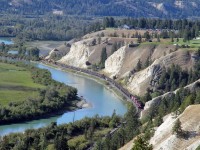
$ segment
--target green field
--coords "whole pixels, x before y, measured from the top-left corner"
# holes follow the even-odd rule
[[[38,92],[37,89],[40,88],[44,88],[44,86],[39,84],[34,83],[32,79],[31,78],[31,73],[24,68],[15,66],[15,65],[10,64],[0,63],[0,104],[2,105],[6,105],[10,103],[10,102],[23,101],[29,98],[29,97],[33,97],[38,96]]]
[[[187,45],[191,47],[189,48],[199,48],[200,46],[200,39],[195,39],[191,40],[188,42],[183,42],[183,38],[182,40],[180,37],[179,42],[176,42],[176,39],[173,40],[175,40],[174,44],[177,44],[181,46],[182,45]]]

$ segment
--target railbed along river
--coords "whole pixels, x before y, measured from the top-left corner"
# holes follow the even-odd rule
[[[61,124],[72,122],[74,120],[79,120],[84,118],[85,117],[92,117],[96,115],[103,116],[111,116],[114,111],[115,110],[117,114],[122,116],[126,113],[127,109],[126,103],[117,96],[102,84],[92,79],[89,79],[89,77],[81,76],[78,74],[64,71],[57,68],[53,68],[40,63],[35,63],[35,64],[38,68],[47,69],[51,72],[52,76],[52,78],[58,81],[74,87],[78,89],[78,96],[83,96],[84,99],[88,102],[92,104],[92,107],[90,108],[79,109],[73,112],[67,112],[62,115],[59,115],[55,117],[50,117],[46,119],[42,119],[15,124],[8,125],[4,125],[0,126],[0,136],[2,136],[6,135],[10,133],[23,132],[28,129],[34,129],[44,127],[48,125],[52,122],[57,122],[58,125]]]

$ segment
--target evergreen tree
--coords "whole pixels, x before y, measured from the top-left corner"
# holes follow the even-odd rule
[[[145,69],[146,68],[151,64],[150,58],[149,56],[146,60],[145,64],[144,65]]]
[[[163,120],[161,116],[160,115],[155,119],[154,124],[155,128],[156,127],[160,126],[163,122]]]
[[[172,133],[178,135],[176,136],[181,136],[183,132],[181,125],[181,123],[179,119],[178,118],[174,125],[172,129]]]
[[[139,71],[142,69],[142,64],[140,60],[140,58],[137,63],[136,70]]]
[[[137,38],[138,38],[137,41],[137,43],[141,43],[142,41],[142,36],[139,34]]]
[[[139,122],[137,114],[136,116],[136,111],[133,105],[131,105],[131,106],[128,110],[128,111],[125,116],[125,118],[127,122],[125,128],[127,139],[127,141],[131,140],[133,137],[139,133],[139,131],[138,127],[140,126],[140,122]]]
[[[54,146],[56,150],[68,150],[69,149],[67,143],[67,139],[64,137],[63,132],[60,137],[57,133],[56,136],[54,140]]]
[[[107,58],[107,54],[106,47],[103,47],[102,50],[101,57],[100,66],[101,68],[105,68],[105,62]]]
[[[132,149],[133,150],[153,150],[153,149],[152,145],[148,145],[150,144],[146,141],[145,141],[143,137],[139,137],[134,141],[134,145]]]
[[[117,42],[114,42],[112,46],[111,53],[112,55],[116,50],[117,52],[118,46]]]
[[[6,49],[5,47],[5,43],[3,41],[1,44],[1,52],[3,52],[4,53]]]
[[[160,42],[160,36],[158,34],[157,38],[157,42]]]

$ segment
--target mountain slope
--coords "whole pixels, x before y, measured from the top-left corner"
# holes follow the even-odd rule
[[[164,123],[156,129],[156,131],[154,135],[150,141],[152,145],[153,143],[154,150],[161,150],[159,149],[167,150],[165,149],[172,150],[176,149],[187,150],[193,150],[197,148],[200,143],[199,124],[200,119],[200,115],[199,111],[200,105],[194,105],[187,107],[185,111],[177,118],[172,114],[169,115],[164,118]],[[187,138],[178,138],[174,135],[172,135],[172,128],[174,124],[174,122],[179,118],[182,124],[182,127],[184,131],[187,131],[188,135],[187,134]]]
[[[66,15],[70,14],[71,15],[85,15],[108,16],[121,16],[144,17],[166,17],[171,18],[192,17],[196,17],[200,15],[200,10],[197,8],[200,4],[199,0],[190,0],[192,1],[184,0],[180,1],[174,0],[167,0],[169,1],[161,0],[147,0],[149,1],[143,0],[72,0],[74,1],[68,0],[33,0],[1,0],[0,3],[1,7],[0,12],[3,13],[8,12],[12,13],[29,14],[44,14],[48,12],[53,12],[54,10],[58,10],[63,11]]]

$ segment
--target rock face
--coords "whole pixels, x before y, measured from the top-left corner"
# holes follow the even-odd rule
[[[71,49],[70,49],[69,53],[60,60],[59,61],[59,62],[74,66],[84,68],[88,67],[86,66],[86,62],[88,61],[88,59],[92,52],[89,48],[90,47],[83,42],[85,41],[80,41],[78,42],[77,42],[73,44],[72,45]]]
[[[173,64],[179,65],[182,69],[190,69],[192,66],[194,60],[193,59],[191,56],[191,54],[186,51],[179,50],[175,52],[173,52],[165,56],[163,56],[155,60],[153,64],[147,68],[143,70],[132,75],[128,82],[127,87],[132,93],[139,95],[143,95],[148,87],[153,86],[150,84],[154,84],[159,77],[160,72],[161,74],[162,68],[163,67],[167,68],[169,67]]]
[[[107,42],[105,42],[109,39],[103,37],[100,39],[92,37],[90,38],[81,40],[72,44],[70,49],[69,53],[60,59],[59,62],[73,66],[79,67],[82,68],[87,68],[86,62],[88,62],[91,64],[99,64],[99,63],[101,59],[101,54],[102,50],[105,46],[107,54],[108,58],[111,54],[111,47],[107,45]]]
[[[65,50],[60,50],[55,48],[54,50],[53,48],[52,52],[51,50],[48,56],[44,58],[48,60],[50,59],[57,60],[59,60],[61,58],[63,57],[61,56],[67,55],[65,54],[69,52],[69,49],[66,48]]]
[[[147,44],[145,45],[136,46],[130,47],[132,46],[128,45],[125,47],[124,48],[124,53],[122,54],[121,51],[123,50],[119,49],[115,54],[114,52],[113,57],[117,57],[120,55],[123,55],[123,62],[122,60],[119,64],[118,62],[117,65],[121,64],[121,67],[118,67],[118,69],[117,73],[119,77],[123,77],[132,72],[136,67],[139,59],[143,65],[146,63],[147,59],[151,60],[152,62],[161,57],[167,55],[172,52],[176,50],[176,46],[172,45],[167,46],[165,45],[158,45],[158,46],[151,44]],[[116,72],[112,72],[111,69],[116,66],[112,65],[111,64],[111,59],[108,58],[106,62],[107,65],[104,71],[106,72],[104,73],[108,73],[108,75],[112,76],[116,75]],[[112,57],[112,60],[117,61],[117,59],[113,59]],[[110,62],[109,64],[107,63]]]
[[[72,40],[67,42],[66,42],[62,44],[62,45],[51,50],[49,54],[44,58],[48,60],[48,59],[52,59],[56,61],[60,59],[64,56],[70,51],[71,45],[73,42],[74,44],[74,40]]]
[[[109,74],[111,74],[111,76],[117,76],[121,69],[124,62],[126,51],[126,46],[125,46],[121,48],[114,53],[106,60],[105,65],[105,70],[103,70]]]
[[[177,117],[173,114],[168,115],[165,117],[164,118],[164,122],[157,128],[153,137],[151,138],[150,143],[153,144],[153,149],[156,150],[172,150],[176,149],[185,150],[195,150],[200,144],[200,123],[199,125],[200,119],[200,112],[199,114],[200,105],[192,105],[194,106],[189,106],[181,115],[176,118]],[[182,124],[182,127],[183,131],[188,131],[188,137],[186,138],[177,138],[176,135],[172,135],[172,128],[175,122],[178,118],[179,118]]]

